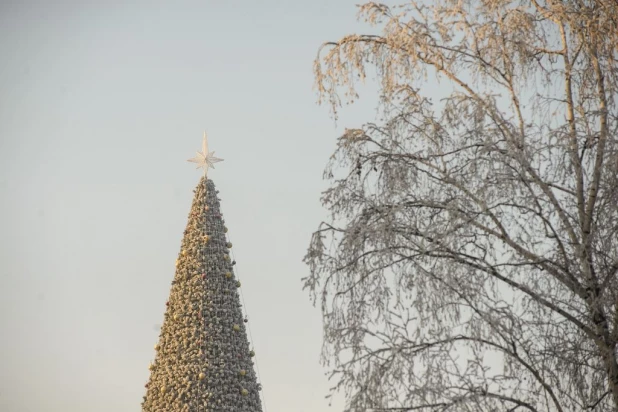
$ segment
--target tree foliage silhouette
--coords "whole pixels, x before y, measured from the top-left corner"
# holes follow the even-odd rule
[[[311,269],[304,286],[321,305],[324,321],[324,363],[330,367],[335,390],[345,391],[348,411],[489,411],[502,410],[559,411],[618,410],[618,113],[615,100],[617,95],[618,3],[608,0],[439,0],[431,2],[412,1],[396,8],[370,2],[361,6],[359,15],[379,34],[351,35],[324,44],[315,62],[315,78],[321,101],[330,103],[336,115],[341,104],[355,101],[358,82],[374,72],[380,86],[379,106],[383,120],[345,131],[324,175],[333,182],[321,200],[332,216],[314,233],[305,260]],[[427,87],[427,77],[437,77],[443,97],[435,103],[431,98],[439,92]]]

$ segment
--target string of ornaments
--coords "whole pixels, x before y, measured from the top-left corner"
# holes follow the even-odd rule
[[[194,192],[194,198],[182,242],[181,249],[175,264],[176,268],[158,342],[155,346],[155,360],[148,365],[151,372],[142,404],[143,412],[166,412],[170,411],[199,412],[227,411],[232,412],[261,412],[260,389],[254,369],[253,358],[256,354],[250,347],[238,290],[242,285],[233,272],[235,263],[229,255],[233,245],[227,239],[227,230],[220,208],[220,200],[213,182],[207,179],[206,171],[214,162],[223,160],[215,158],[208,152],[206,138],[204,134],[203,150],[194,161],[204,168],[205,172]]]

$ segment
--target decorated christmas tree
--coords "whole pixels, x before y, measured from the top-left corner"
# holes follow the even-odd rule
[[[247,319],[243,316],[239,293],[240,283],[235,276],[234,267],[235,263],[230,256],[232,245],[227,239],[227,230],[220,209],[220,202],[213,182],[206,177],[206,170],[221,159],[215,158],[213,153],[208,152],[206,134],[204,134],[203,149],[196,158],[189,160],[204,168],[204,175],[194,191],[194,197],[179,255],[176,261],[176,269],[165,311],[164,318],[154,360],[150,365],[151,374],[147,385],[142,408],[143,412],[213,412],[217,411],[236,412],[261,412],[259,389],[252,358],[254,354],[249,345],[246,330]]]

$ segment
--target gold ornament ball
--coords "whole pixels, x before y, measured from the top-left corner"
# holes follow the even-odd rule
[[[255,353],[252,349],[249,353],[250,358],[251,357],[254,357],[255,355]]]
[[[239,281],[237,281],[236,285],[239,289],[241,286],[241,282]]]
[[[233,329],[236,331],[240,331],[240,325],[236,324],[234,324]]]
[[[174,314],[173,317],[174,320],[176,320],[180,317],[179,316],[178,314]]]
[[[202,380],[205,378],[205,374],[203,372],[199,374],[198,377],[201,381]]]
[[[229,241],[226,245],[227,248],[232,248],[232,243],[230,242]]]
[[[229,279],[230,278],[232,278],[232,273],[230,272],[226,272],[225,276]]]
[[[241,394],[244,396],[247,396],[249,392],[248,391],[248,390],[244,388],[241,390]]]
[[[150,363],[148,369],[152,371],[154,368],[154,364]]]
[[[161,393],[165,393],[167,389],[166,386],[162,386],[160,389]]]
[[[154,347],[154,349],[158,351],[160,349],[160,345],[158,344],[157,343]]]
[[[240,370],[239,374],[242,376],[245,376],[246,374],[246,370]]]
[[[186,254],[186,250],[182,250],[182,252],[181,252],[184,257]]]
[[[226,227],[224,227],[224,233],[227,233],[228,232],[228,228]]]
[[[209,237],[208,235],[204,235],[203,238],[204,242],[208,242],[209,238]]]
[[[224,255],[224,259],[227,261],[231,260],[230,259],[230,256],[228,255]]]
[[[179,266],[180,261],[178,260],[180,259],[176,259],[175,265],[178,266]]]

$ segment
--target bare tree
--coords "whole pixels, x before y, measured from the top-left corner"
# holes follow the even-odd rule
[[[437,0],[390,7],[372,2],[360,6],[360,15],[378,34],[348,36],[323,46],[314,64],[319,95],[331,103],[336,114],[342,90],[348,102],[356,99],[357,81],[374,72],[381,87],[380,106],[383,120],[345,131],[326,171],[333,184],[323,195],[323,203],[332,215],[314,234],[306,257],[311,273],[303,282],[314,298],[321,302],[324,321],[324,361],[330,368],[335,390],[346,393],[346,411],[618,411],[618,111],[615,102],[618,82],[618,2],[614,0]],[[425,87],[428,75],[439,79],[444,97],[432,103],[436,91]]]

